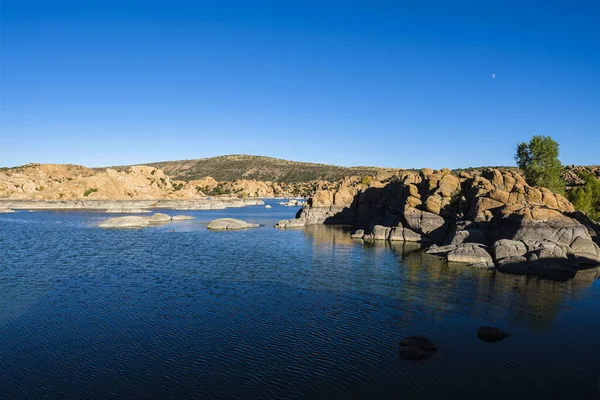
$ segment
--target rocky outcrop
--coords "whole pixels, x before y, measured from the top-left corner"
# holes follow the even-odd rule
[[[211,221],[208,225],[207,228],[211,230],[237,230],[250,228],[254,228],[260,226],[257,224],[253,224],[242,220],[231,218],[222,218]]]
[[[354,180],[346,180],[330,190],[319,189],[309,198],[294,220],[280,221],[279,226],[304,226],[314,224],[349,224],[359,228],[351,237],[373,240],[431,242],[437,245],[429,251],[452,261],[483,267],[498,267],[502,272],[537,273],[552,271],[574,272],[600,263],[600,226],[581,213],[577,213],[569,201],[545,188],[529,186],[516,171],[485,170],[473,175],[462,171],[457,177],[446,169],[436,171],[425,169],[419,172],[402,172],[388,182],[370,182],[368,186]]]
[[[22,167],[11,168],[0,171],[0,198],[28,200],[117,200],[204,199],[208,196],[230,196],[241,199],[290,195],[278,183],[247,180],[242,180],[231,182],[218,182],[210,177],[187,182],[170,179],[162,170],[148,166],[134,166],[121,170],[110,168],[96,170],[74,165],[40,164],[29,164]]]
[[[108,168],[101,172],[83,167],[71,165],[39,164],[30,164],[25,166],[0,172],[0,197],[15,199],[60,200],[80,199],[93,200],[117,200],[179,198],[192,198],[204,196],[185,182],[173,181],[160,170],[152,167],[144,166],[133,166],[124,171]]]

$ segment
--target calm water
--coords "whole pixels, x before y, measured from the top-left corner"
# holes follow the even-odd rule
[[[502,274],[449,265],[410,246],[369,245],[353,242],[346,231],[330,227],[280,231],[271,227],[279,219],[292,217],[298,209],[281,207],[272,202],[273,208],[254,207],[216,211],[166,211],[169,215],[188,214],[198,219],[138,230],[104,230],[94,227],[101,220],[116,216],[93,212],[20,212],[0,215],[0,399],[64,399],[395,398],[499,398],[596,399],[600,398],[600,281],[555,282]],[[412,333],[430,336],[441,348],[433,358],[417,363],[398,359],[398,341]],[[206,225],[211,219],[228,216],[267,225],[253,230],[233,232],[207,232]],[[482,324],[501,326],[515,335],[495,345],[482,342],[476,338],[476,329]]]

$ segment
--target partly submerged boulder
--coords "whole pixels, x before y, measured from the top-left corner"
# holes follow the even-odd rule
[[[485,245],[474,243],[463,243],[456,246],[456,248],[447,254],[447,260],[450,262],[455,262],[466,263],[474,266],[488,268],[494,268],[494,262]]]
[[[280,228],[291,228],[304,227],[306,224],[304,220],[298,219],[288,219],[286,220],[280,220],[277,224],[276,222],[275,227]]]
[[[155,213],[150,217],[149,222],[150,223],[154,224],[155,223],[164,223],[169,222],[171,221],[171,217],[169,215],[162,213]]]
[[[172,221],[190,220],[196,219],[194,218],[196,217],[186,215],[176,215],[171,218]]]
[[[222,218],[211,221],[208,225],[207,228],[211,230],[237,230],[241,229],[254,228],[260,226],[257,224],[253,224],[242,220],[231,218]]]
[[[104,228],[135,228],[144,227],[148,225],[148,219],[138,216],[127,216],[123,217],[112,218],[107,220],[99,224],[99,227]]]
[[[501,329],[496,327],[487,326],[483,326],[478,329],[477,334],[478,338],[483,341],[490,342],[497,342],[502,340],[509,336],[509,334]]]
[[[430,357],[438,350],[438,346],[429,339],[422,336],[417,335],[415,336],[411,336],[404,339],[400,342],[399,354],[402,359],[411,360],[425,359]]]

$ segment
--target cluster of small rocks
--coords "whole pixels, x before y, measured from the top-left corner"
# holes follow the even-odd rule
[[[438,350],[440,347],[427,337],[418,335],[407,337],[400,342],[399,353],[400,358],[404,360],[422,360],[432,357]],[[510,334],[497,327],[487,326],[481,326],[477,332],[477,337],[481,340],[489,343],[498,342],[510,336]]]

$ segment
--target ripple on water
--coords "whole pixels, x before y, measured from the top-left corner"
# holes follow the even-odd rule
[[[281,231],[270,228],[276,219],[288,218],[289,209],[274,205],[270,215],[261,208],[253,220],[252,209],[190,212],[197,218],[181,232],[170,233],[170,226],[137,230],[102,230],[92,226],[105,216],[100,213],[35,212],[0,217],[0,398],[20,399],[47,398],[381,398],[591,398],[598,394],[600,347],[596,339],[600,331],[600,291],[598,283],[555,282],[449,265],[411,245],[362,244],[351,240],[345,230],[326,227]],[[430,337],[441,347],[432,358],[422,362],[409,362],[398,359],[399,340],[414,333]],[[204,225],[212,218],[242,216],[248,221],[266,223],[267,227],[238,232],[208,232]],[[499,343],[482,343],[475,334],[480,325],[500,326],[514,335]]]

